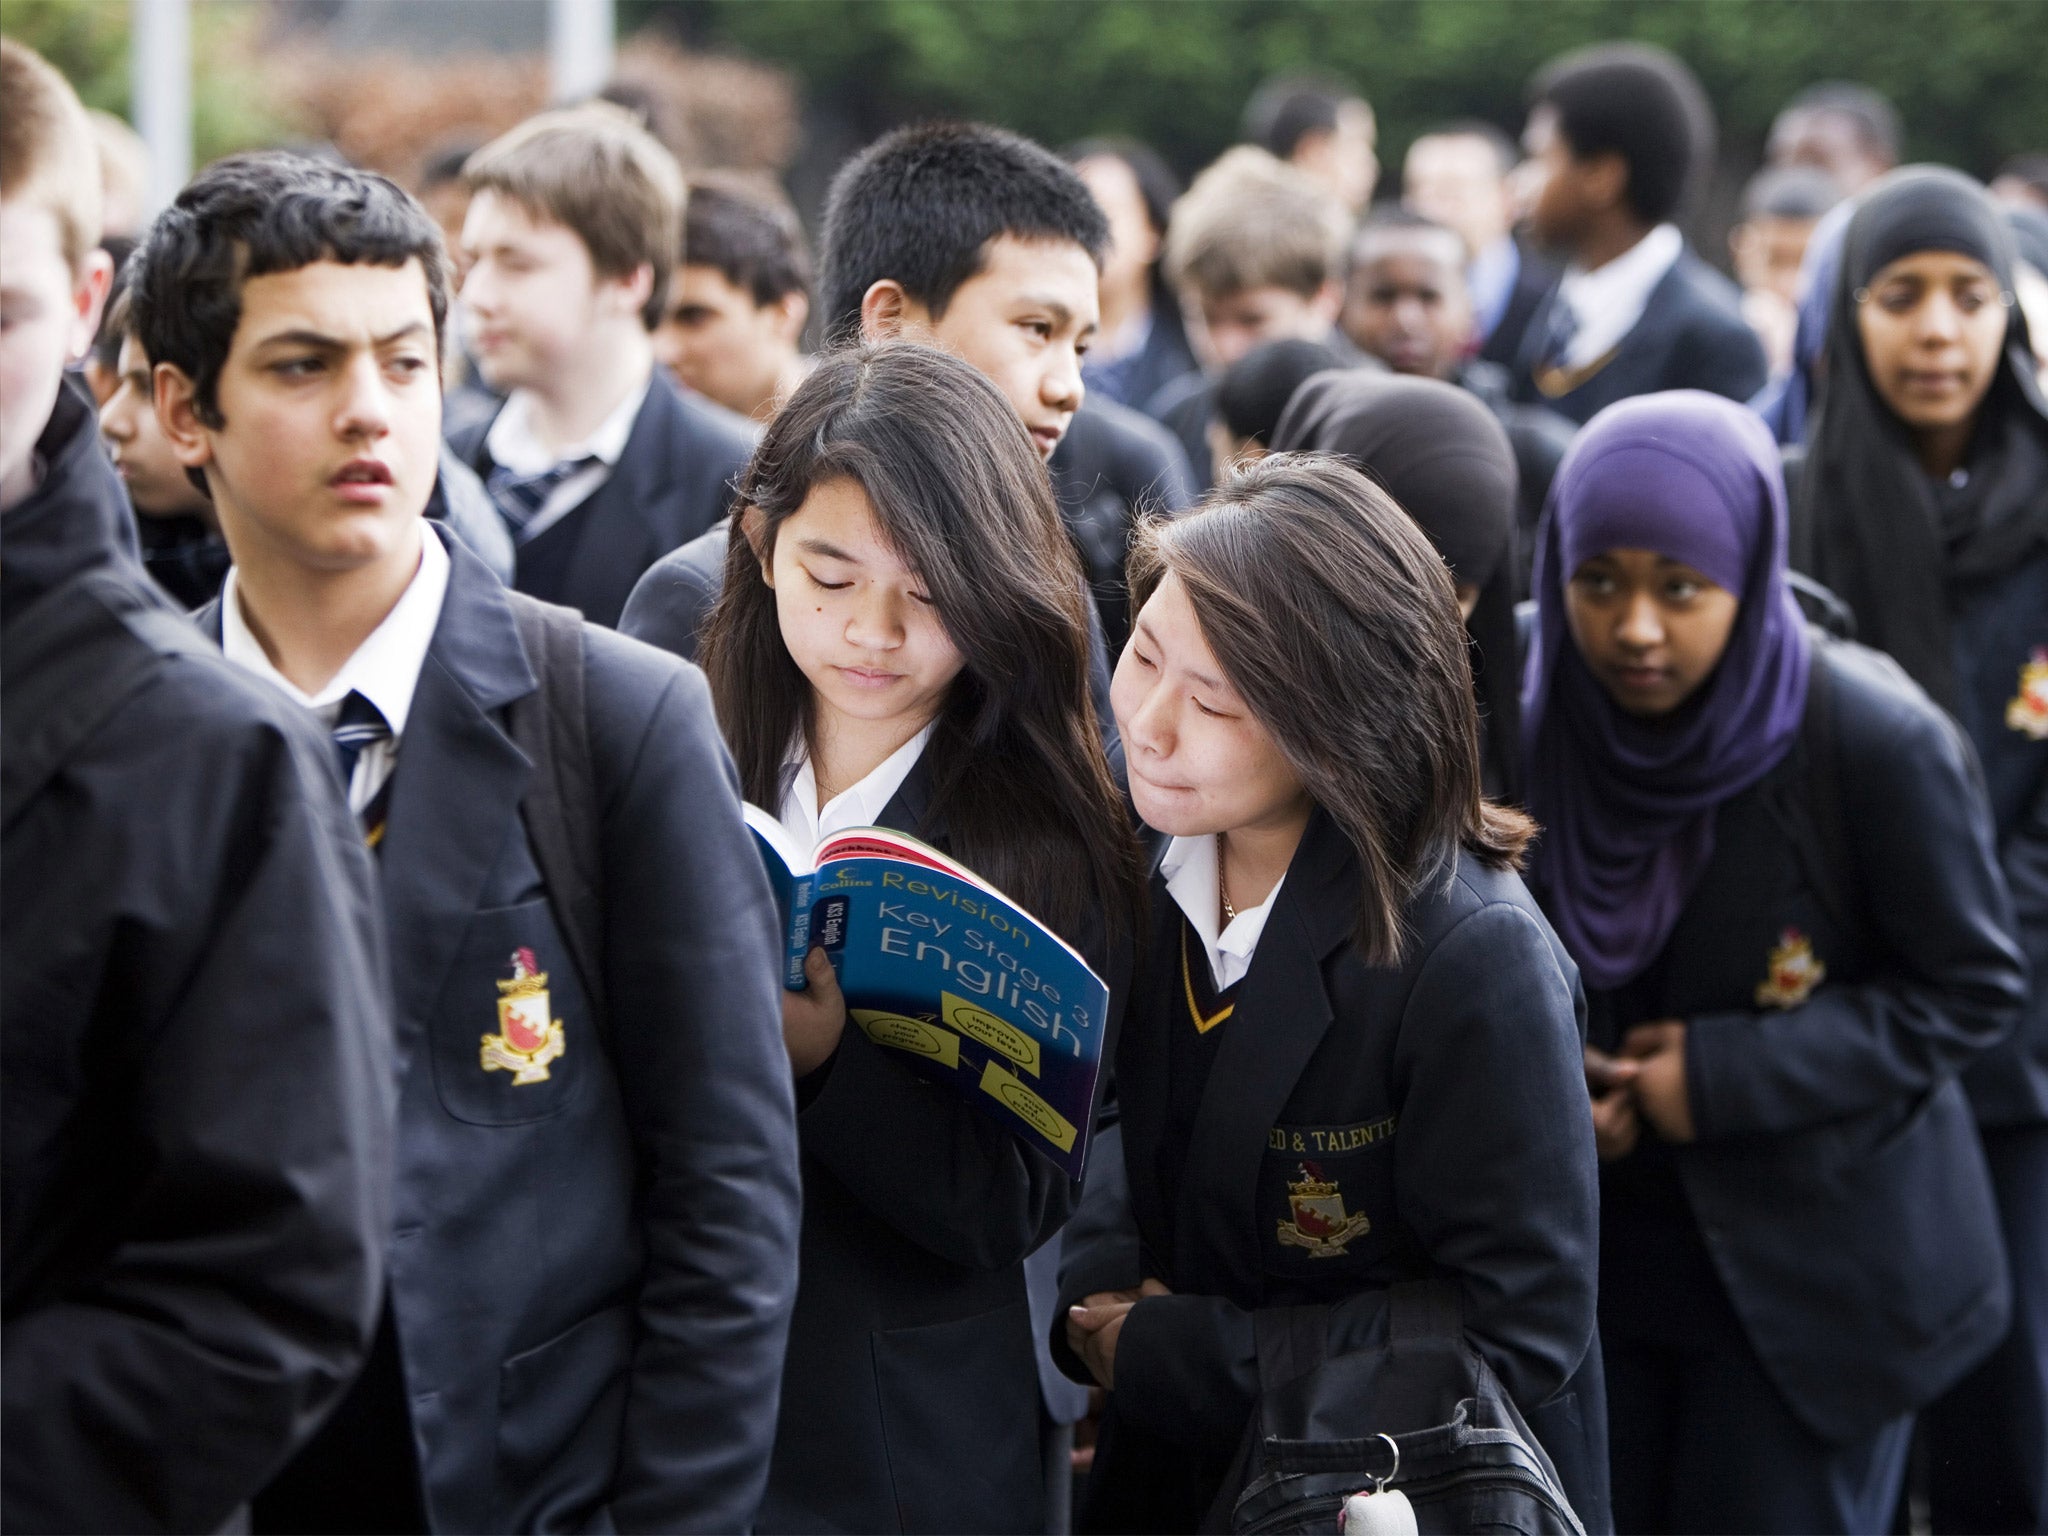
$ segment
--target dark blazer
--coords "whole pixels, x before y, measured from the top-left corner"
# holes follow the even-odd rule
[[[431,1528],[440,1531],[580,1530],[605,1519],[620,1529],[747,1530],[761,1492],[791,1300],[799,1199],[792,1100],[776,987],[779,925],[701,674],[638,642],[585,626],[586,715],[601,820],[606,1017],[597,1018],[560,933],[520,816],[532,766],[506,733],[505,708],[537,686],[507,594],[467,550],[450,540],[451,581],[402,740],[378,863],[397,992],[401,1094],[390,1287]],[[520,948],[537,956],[566,1045],[543,1081],[521,1084],[481,1063],[482,1037],[501,1028],[495,1003]]]
[[[1517,239],[1518,267],[1508,303],[1493,331],[1486,338],[1477,355],[1482,361],[1511,366],[1518,357],[1532,320],[1561,276],[1561,271],[1556,265],[1534,251],[1527,242]]]
[[[1088,387],[1091,398],[1137,409],[1175,379],[1199,369],[1187,338],[1184,321],[1172,294],[1162,288],[1154,294],[1151,311],[1153,322],[1143,346],[1127,366],[1117,368],[1113,391],[1102,379],[1089,378]]]
[[[1044,1476],[1037,1442],[1039,1393],[1023,1260],[1065,1222],[1080,1192],[1055,1165],[849,1027],[828,1064],[798,1084],[805,1206],[799,1283],[769,1487],[758,1525],[769,1532],[1042,1531]],[[929,816],[929,779],[920,761],[878,819],[946,850],[946,827]],[[1131,950],[1082,935],[1077,947],[1112,988],[1108,1027],[1116,1029],[1129,979]]]
[[[1852,867],[1828,875],[1805,742],[1762,781],[1719,807],[1713,856],[1662,954],[1636,982],[1593,998],[1595,1043],[1611,1050],[1629,1024],[1668,1017],[1687,1020],[1686,1069],[1697,1142],[1673,1148],[1650,1137],[1604,1176],[1610,1261],[1603,1266],[1602,1307],[1661,1307],[1666,1272],[1627,1262],[1644,1225],[1668,1219],[1655,1194],[1659,1158],[1676,1165],[1666,1201],[1681,1200],[1768,1376],[1813,1431],[1838,1443],[1861,1437],[1939,1395],[1998,1342],[2008,1319],[2007,1273],[1990,1185],[1958,1073],[2012,1030],[2027,984],[1974,761],[1956,729],[1885,657],[1848,643],[1827,643],[1816,655],[1828,670],[1842,818]],[[1806,957],[1826,967],[1811,995],[1758,993],[1782,960]]]
[[[585,502],[518,549],[516,587],[528,594],[580,610],[588,621],[613,628],[639,576],[662,555],[702,533],[729,510],[732,481],[751,455],[759,433],[745,418],[678,388],[658,365],[614,473]],[[485,444],[496,413],[451,434],[450,445],[486,481],[493,467]]]
[[[1176,1294],[1138,1302],[1122,1328],[1098,1477],[1112,1502],[1120,1481],[1149,1501],[1185,1496],[1189,1519],[1204,1509],[1242,1432],[1258,1386],[1252,1311],[1283,1306],[1326,1308],[1332,1354],[1385,1341],[1385,1288],[1396,1282],[1439,1274],[1460,1284],[1468,1335],[1527,1414],[1565,1386],[1593,1346],[1597,1216],[1595,1159],[1582,1070],[1582,1003],[1575,968],[1518,878],[1460,855],[1409,904],[1407,952],[1396,967],[1368,967],[1352,944],[1360,880],[1355,854],[1333,820],[1318,810],[1293,859],[1236,1000],[1192,1130],[1183,1184],[1164,1188],[1158,1162],[1166,1122],[1169,1032],[1187,1028],[1180,963],[1181,909],[1155,875],[1150,942],[1116,1062],[1123,1161],[1097,1160],[1066,1246],[1062,1301],[1159,1277]],[[1309,1163],[1370,1226],[1334,1256],[1284,1241],[1293,1214],[1289,1189]],[[1076,1379],[1088,1378],[1059,1324],[1053,1352]],[[1156,1487],[1164,1448],[1184,1469],[1179,1490]]]
[[[1125,569],[1132,536],[1138,521],[1149,513],[1179,513],[1192,505],[1197,493],[1191,468],[1175,436],[1154,420],[1111,401],[1090,399],[1074,416],[1068,431],[1048,463],[1054,494],[1088,576],[1108,649],[1120,652],[1130,624]]]
[[[5,1252],[0,1334],[0,1524],[9,1530],[219,1530],[338,1401],[372,1337],[388,1229],[394,1090],[386,957],[369,859],[343,803],[325,734],[281,695],[219,657],[155,589],[134,558],[131,514],[86,401],[66,386],[42,444],[45,478],[4,520],[4,833],[0,835],[0,1252]],[[59,672],[80,656],[97,659],[90,685]],[[92,571],[96,591],[66,585]]]
[[[636,586],[618,623],[622,633],[693,662],[697,656],[701,632],[722,587],[730,533],[729,517],[653,564]],[[1099,613],[1093,602],[1088,605],[1090,692],[1111,766],[1122,780],[1122,748],[1109,701],[1110,666]]]
[[[1741,314],[1739,293],[1732,283],[1687,248],[1651,293],[1642,315],[1605,361],[1565,391],[1553,394],[1538,386],[1535,376],[1556,285],[1529,323],[1513,369],[1516,399],[1544,404],[1581,425],[1606,406],[1624,398],[1673,389],[1695,388],[1745,402],[1765,384],[1768,370],[1761,344]]]

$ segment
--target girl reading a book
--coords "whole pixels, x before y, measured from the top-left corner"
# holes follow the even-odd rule
[[[1575,1504],[1597,1505],[1604,1430],[1597,1395],[1558,1398],[1593,1349],[1597,1171],[1583,1088],[1576,971],[1516,873],[1532,823],[1484,800],[1467,640],[1449,568],[1389,495],[1339,458],[1291,454],[1270,457],[1222,484],[1194,514],[1143,530],[1131,566],[1135,626],[1112,683],[1133,800],[1144,821],[1168,838],[1152,879],[1148,938],[1116,1061],[1122,1163],[1100,1141],[1063,1265],[1061,1365],[1109,1390],[1085,1526],[1118,1531],[1192,1531],[1221,1494],[1261,1389],[1257,1319],[1263,1309],[1292,1308],[1334,1355],[1385,1343],[1390,1286],[1437,1277],[1454,1287],[1466,1340],[1488,1362],[1552,1457]]]
[[[849,827],[878,825],[909,833],[965,864],[1069,941],[1111,986],[1110,1023],[1120,1012],[1143,892],[1140,861],[1088,696],[1086,588],[1033,444],[1003,396],[974,368],[938,350],[899,343],[828,357],[772,420],[743,480],[722,590],[705,637],[703,660],[746,799],[773,810],[800,845]],[[1066,1221],[1079,1192],[1051,1162],[850,1026],[824,951],[811,951],[805,991],[785,994],[785,1034],[797,1082],[805,1200],[800,1283],[762,1529],[1042,1529],[1036,1364],[1021,1261]]]

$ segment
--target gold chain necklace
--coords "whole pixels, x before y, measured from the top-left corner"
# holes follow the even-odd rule
[[[1216,837],[1219,900],[1225,926],[1234,921],[1238,914],[1231,902],[1227,890],[1224,871],[1224,841],[1223,834],[1219,832]]]

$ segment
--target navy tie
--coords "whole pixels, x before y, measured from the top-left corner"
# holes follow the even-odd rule
[[[536,474],[519,475],[501,466],[494,468],[487,479],[487,489],[501,516],[516,540],[524,540],[527,529],[558,486],[571,475],[598,461],[594,456],[587,455],[562,461]]]
[[[331,734],[345,796],[352,783],[355,769],[362,752],[371,745],[392,738],[389,725],[375,704],[359,691],[351,691],[343,701]],[[375,848],[381,839],[390,783],[389,776],[359,817],[368,843]]]
[[[1564,368],[1567,351],[1580,329],[1579,320],[1570,304],[1559,291],[1552,303],[1538,357],[1539,365],[1548,368]]]

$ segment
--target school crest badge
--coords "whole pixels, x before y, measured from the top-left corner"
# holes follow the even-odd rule
[[[1311,1161],[1297,1165],[1302,1180],[1288,1184],[1291,1219],[1278,1222],[1278,1240],[1282,1245],[1305,1248],[1313,1258],[1344,1255],[1349,1242],[1371,1231],[1371,1222],[1363,1212],[1347,1214],[1338,1183],[1324,1178],[1321,1168]]]
[[[2007,705],[2005,720],[2008,727],[2036,741],[2048,740],[2048,647],[2036,647],[2020,672],[2018,693]]]
[[[1803,1004],[1826,976],[1826,965],[1814,955],[1811,940],[1797,927],[1787,927],[1781,932],[1779,945],[1769,953],[1766,979],[1756,987],[1755,1000],[1759,1007],[1791,1008]]]
[[[540,971],[533,951],[523,946],[512,954],[513,977],[496,982],[499,993],[497,1007],[500,1032],[482,1035],[480,1057],[483,1071],[512,1071],[514,1085],[529,1085],[550,1079],[549,1065],[565,1053],[564,1025],[560,1019],[551,1020],[547,973]]]

